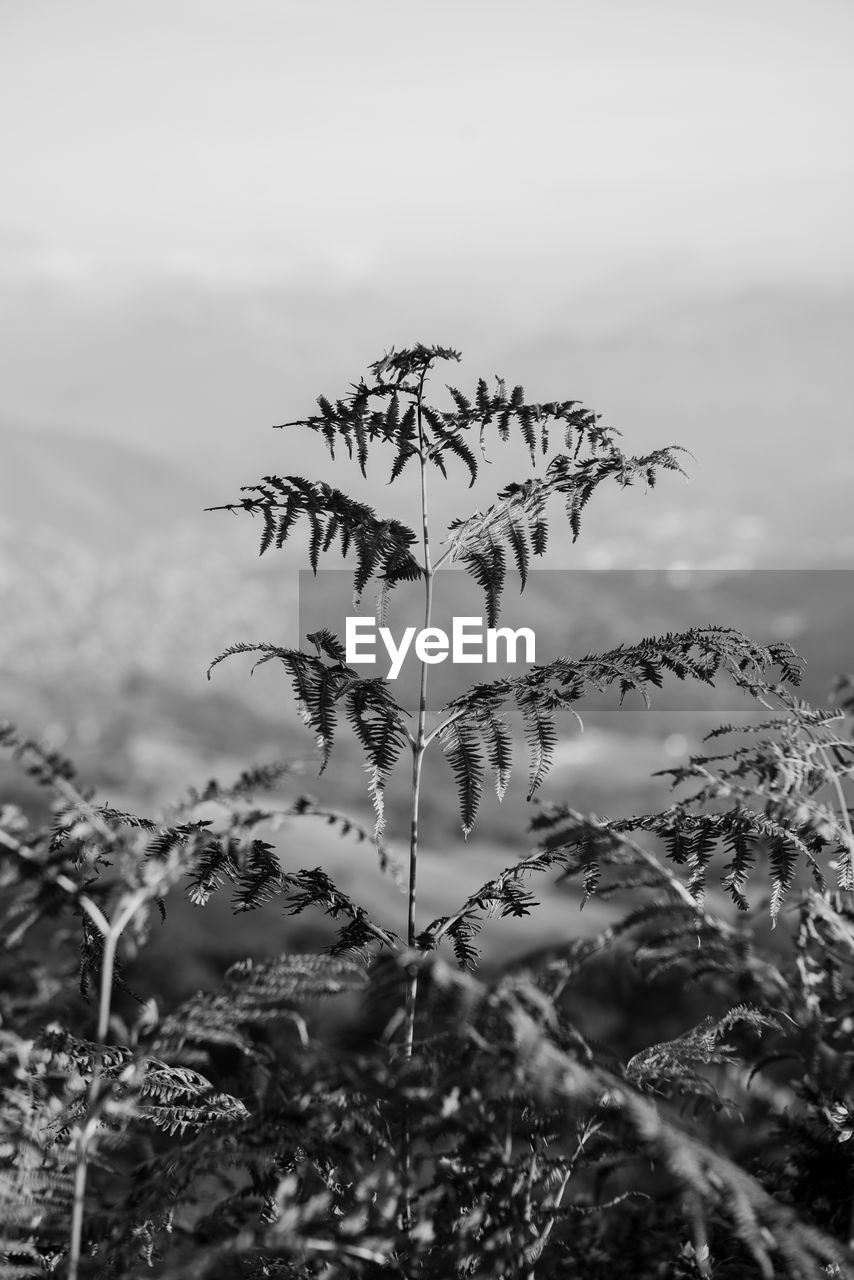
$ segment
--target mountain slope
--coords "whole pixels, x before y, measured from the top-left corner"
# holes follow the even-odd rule
[[[4,461],[0,473],[0,525],[6,532],[27,539],[31,533],[53,533],[69,541],[95,550],[132,547],[141,537],[176,524],[200,511],[210,491],[185,469],[127,443],[95,437],[66,430],[6,423],[0,425],[0,452]]]

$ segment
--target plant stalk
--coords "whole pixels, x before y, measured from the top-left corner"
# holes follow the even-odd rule
[[[76,1155],[67,1280],[78,1280],[81,1253],[90,1142],[97,1126],[97,1110],[100,1097],[102,1059],[99,1052],[94,1059],[87,1099],[86,1115],[78,1137]],[[120,936],[147,896],[146,890],[139,890],[126,901],[111,925],[94,902],[84,896],[80,899],[81,905],[100,932],[103,938],[98,1022],[96,1036],[99,1046],[105,1046],[108,1035],[116,950]]]
[[[421,661],[417,724],[412,746],[412,777],[407,921],[407,949],[414,952],[417,933],[417,865],[421,776],[426,743],[427,680],[428,663]],[[434,570],[431,561],[426,472],[426,451],[421,406],[426,370],[421,373],[417,397],[417,423],[419,446],[420,487],[423,551],[423,570],[425,586],[424,607],[424,628],[431,626]],[[412,1224],[411,1202],[412,1176],[411,1124],[408,1105],[404,1103],[401,1149],[402,1181],[402,1227],[409,1234]],[[415,963],[408,963],[406,970],[403,1055],[405,1061],[411,1060],[413,1050],[418,981],[418,971]]]
[[[426,725],[428,663],[421,661],[417,725],[412,750],[413,755],[407,928],[407,945],[410,951],[414,950],[417,933],[416,902],[420,791],[423,760],[427,742]],[[432,617],[434,569],[431,560],[426,471],[426,451],[421,408],[425,372],[420,377],[417,401],[417,424],[419,443],[420,489],[423,548],[423,569],[425,585],[424,606],[424,629],[430,628]],[[412,1056],[417,988],[417,969],[410,965],[407,971],[404,1040],[404,1057],[408,1061]]]

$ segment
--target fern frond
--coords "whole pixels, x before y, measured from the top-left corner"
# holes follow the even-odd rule
[[[511,775],[512,765],[513,742],[510,727],[503,716],[495,714],[488,705],[477,709],[476,718],[484,743],[488,760],[495,776],[495,789],[499,800],[503,799]]]
[[[483,789],[483,758],[478,735],[475,726],[460,718],[448,722],[439,732],[439,739],[444,754],[453,772],[457,788],[463,834],[466,839],[474,825]]]
[[[176,1057],[189,1047],[200,1048],[211,1045],[228,1044],[248,1051],[250,1044],[246,1037],[246,1029],[272,1019],[290,1019],[289,1004],[329,997],[363,989],[366,982],[365,964],[349,958],[315,955],[287,954],[262,963],[249,959],[237,962],[227,970],[223,985],[217,993],[200,992],[185,1002],[159,1024],[152,1042],[152,1051],[162,1058]]]
[[[386,682],[380,678],[360,680],[348,688],[346,698],[346,715],[365,753],[370,795],[375,808],[376,818],[374,840],[381,841],[385,826],[384,815],[384,791],[387,780],[408,739],[402,710],[390,695]]]
[[[377,834],[376,826],[371,831],[357,819],[346,813],[326,806],[310,795],[301,795],[276,816],[280,819],[289,816],[305,816],[321,818],[329,827],[335,827],[341,837],[353,836],[358,843],[367,842],[376,847],[380,871],[391,874],[399,883],[400,867],[391,850]]]
[[[426,455],[446,477],[444,457],[447,453],[452,453],[463,461],[470,474],[469,488],[475,483],[478,473],[478,465],[476,457],[464,438],[464,434],[470,427],[464,410],[458,411],[457,415],[443,415],[427,404],[422,404],[422,419],[429,425],[432,437]]]
[[[344,699],[347,718],[354,729],[367,757],[368,768],[376,772],[376,786],[381,790],[406,740],[405,713],[389,693],[386,681],[380,678],[361,679],[356,671],[337,658],[342,651],[339,640],[324,630],[310,636],[318,650],[317,656],[267,643],[240,643],[232,645],[215,658],[208,670],[208,675],[219,662],[238,654],[261,653],[254,666],[273,660],[281,661],[291,675],[293,688],[303,720],[315,731],[321,756],[320,773],[326,768],[334,742],[337,724],[337,706]],[[330,665],[323,661],[321,653],[334,659]],[[378,827],[377,840],[382,835]]]
[[[512,550],[521,585],[520,589],[524,590],[527,580],[530,555],[525,528],[521,522],[511,518],[508,523],[507,530],[507,537]]]
[[[334,920],[343,915],[350,921],[339,932],[338,938],[331,948],[333,955],[362,950],[378,941],[383,945],[395,949],[399,943],[397,935],[374,924],[365,909],[355,904],[348,895],[341,891],[320,867],[286,874],[286,906],[288,915],[296,915],[310,907],[318,907]]]
[[[11,752],[13,759],[20,764],[26,774],[42,786],[50,787],[62,782],[70,782],[77,776],[73,763],[58,752],[20,733],[12,722],[4,721],[0,723],[0,746]]]
[[[475,684],[465,693],[451,700],[439,713],[443,724],[475,722],[486,707],[492,712],[513,701],[522,712],[530,758],[529,799],[549,772],[557,739],[553,713],[558,710],[571,710],[590,688],[602,692],[616,683],[622,698],[630,691],[638,691],[649,706],[648,686],[661,687],[667,671],[681,679],[693,678],[712,685],[717,675],[726,673],[735,684],[761,701],[772,688],[768,678],[776,666],[784,679],[801,678],[796,658],[788,645],[760,646],[735,629],[709,626],[645,639],[634,645],[623,645],[599,655],[589,654],[581,658],[561,657],[548,664],[534,666],[523,675]]]
[[[252,840],[248,853],[238,871],[234,899],[235,911],[242,912],[256,909],[283,893],[287,884],[275,847],[262,839]]]
[[[223,886],[226,880],[233,882],[239,877],[239,867],[232,855],[232,850],[220,841],[212,841],[200,854],[190,875],[187,890],[187,896],[194,905],[202,907],[206,905],[212,894]]]
[[[416,425],[416,409],[414,403],[408,406],[401,419],[400,424],[395,436],[397,451],[392,467],[388,484],[392,483],[399,477],[410,458],[419,456],[420,451],[416,442],[417,438]]]
[[[305,516],[310,526],[309,558],[313,571],[317,572],[320,554],[327,552],[336,535],[340,542],[342,555],[346,556],[351,545],[356,549],[357,565],[354,575],[354,589],[359,596],[375,573],[382,573],[389,586],[420,578],[422,570],[411,549],[416,540],[415,534],[400,521],[380,519],[372,508],[349,497],[340,490],[320,481],[310,481],[296,475],[282,477],[268,476],[259,484],[242,487],[247,496],[238,502],[206,508],[210,511],[219,510],[244,511],[262,516],[261,555],[275,541],[277,548],[283,545],[300,516]]]
[[[304,427],[321,435],[333,459],[337,440],[342,440],[351,459],[355,451],[361,475],[366,476],[369,444],[375,441],[393,442],[397,449],[389,482],[397,479],[408,459],[419,452],[414,433],[414,401],[426,375],[436,361],[459,361],[459,353],[450,348],[417,344],[398,353],[392,348],[385,356],[369,365],[374,381],[369,384],[362,380],[353,386],[351,394],[332,403],[326,396],[319,396],[317,402],[321,413],[277,425],[278,429]],[[401,414],[400,396],[408,396],[412,401]],[[377,401],[388,401],[384,409],[369,407]]]
[[[514,690],[516,703],[523,717],[524,734],[530,757],[528,800],[530,800],[546,776],[551,766],[557,741],[557,734],[553,716],[539,689],[530,685],[520,685]]]
[[[487,548],[481,552],[474,552],[466,556],[462,562],[484,593],[486,606],[487,627],[496,627],[500,610],[500,601],[506,575],[506,567],[504,551],[500,544],[489,538]]]
[[[780,1031],[782,1026],[777,1019],[747,1005],[738,1005],[718,1020],[708,1017],[675,1039],[651,1046],[634,1055],[624,1069],[625,1077],[643,1092],[653,1092],[665,1097],[690,1097],[708,1102],[716,1109],[735,1105],[721,1097],[714,1085],[698,1068],[713,1065],[739,1065],[740,1058],[734,1047],[725,1039],[732,1028],[739,1024],[759,1034],[768,1029]]]
[[[565,497],[567,514],[575,541],[580,533],[581,513],[598,485],[608,478],[614,478],[625,488],[638,474],[648,479],[658,467],[682,472],[672,448],[638,458],[627,458],[613,446],[606,456],[596,455],[582,462],[561,453],[550,460],[544,478],[511,483],[497,495],[497,500],[484,512],[477,511],[470,517],[450,522],[443,559],[460,560],[490,595],[483,581],[485,558],[495,557],[495,549],[507,543],[513,551],[523,590],[527,579],[529,534],[531,553],[537,557],[545,554],[548,539],[547,502],[552,495],[561,494]],[[536,441],[530,422],[535,420],[531,409],[525,437],[533,457]],[[472,481],[476,474],[475,462],[471,458]],[[446,429],[436,426],[433,431]]]

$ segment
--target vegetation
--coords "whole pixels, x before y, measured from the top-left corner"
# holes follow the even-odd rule
[[[290,776],[286,765],[249,769],[235,783],[190,792],[160,821],[118,811],[77,781],[72,764],[7,725],[0,741],[50,798],[50,816],[0,809],[5,961],[0,996],[2,1276],[293,1277],[721,1277],[854,1275],[851,1063],[854,847],[847,789],[854,764],[852,680],[840,679],[833,709],[811,708],[796,696],[801,664],[787,644],[760,644],[727,627],[702,625],[683,633],[636,639],[599,654],[554,657],[522,674],[476,684],[430,715],[426,662],[411,716],[384,679],[362,677],[331,630],[309,634],[307,650],[240,641],[214,660],[246,653],[283,666],[327,769],[343,718],[364,754],[375,828],[295,794],[286,812],[325,816],[332,834],[371,841],[388,861],[384,795],[392,770],[411,758],[411,807],[405,920],[378,920],[318,868],[298,868],[299,848],[272,843],[282,810],[267,797]],[[627,457],[613,432],[575,401],[528,404],[521,389],[479,382],[471,400],[453,388],[445,411],[425,399],[428,375],[457,352],[420,346],[384,356],[348,395],[298,423],[348,453],[362,471],[387,447],[392,482],[412,463],[419,473],[420,534],[319,480],[268,476],[231,506],[260,517],[262,554],[306,522],[313,569],[334,545],[353,557],[356,597],[375,582],[383,618],[396,584],[422,583],[425,627],[431,626],[435,577],[443,564],[460,563],[482,592],[488,626],[496,626],[511,563],[524,584],[532,559],[546,551],[550,499],[562,498],[573,539],[599,484],[646,482],[680,466],[674,449]],[[449,762],[465,836],[474,831],[488,771],[501,798],[514,765],[514,717],[522,726],[532,800],[554,761],[558,718],[592,690],[649,691],[668,680],[731,683],[765,719],[713,731],[710,751],[671,771],[675,800],[664,812],[616,818],[579,813],[565,803],[537,804],[530,826],[534,847],[492,880],[458,896],[450,876],[446,915],[420,918],[417,889],[424,752],[434,748]],[[176,892],[200,907],[227,890],[238,913],[275,901],[290,915],[316,908],[338,923],[328,950],[233,965],[220,986],[168,1010],[128,988],[129,965]],[[533,879],[556,870],[558,880],[615,901],[613,923],[594,938],[573,939],[569,904],[566,943],[507,967],[488,982],[475,974],[484,918],[534,913]],[[542,472],[502,490],[487,510],[453,521],[437,555],[427,483],[460,464],[473,484],[486,448],[519,433],[533,461],[562,441]],[[608,987],[626,992],[622,1020],[600,1041],[584,1015]]]

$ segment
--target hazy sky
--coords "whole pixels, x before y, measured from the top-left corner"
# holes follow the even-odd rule
[[[0,444],[44,428],[132,446],[243,482],[293,463],[270,424],[309,412],[319,390],[336,396],[392,343],[439,342],[463,349],[460,386],[498,371],[538,398],[579,398],[623,430],[630,449],[684,442],[697,456],[689,503],[727,530],[758,515],[790,542],[846,545],[853,556],[849,496],[854,470],[850,397],[854,286],[854,2],[847,0],[438,0],[419,5],[393,0],[0,0]],[[817,467],[805,486],[805,432]]]
[[[374,0],[4,0],[0,4],[0,107],[3,176],[0,233],[3,273],[103,286],[174,271],[221,282],[309,278],[319,286],[373,278],[381,269],[441,284],[505,273],[511,283],[527,285],[519,305],[533,310],[566,289],[605,285],[619,292],[716,288],[787,279],[823,283],[851,278],[854,5],[848,0],[526,0],[433,0],[429,5]]]

